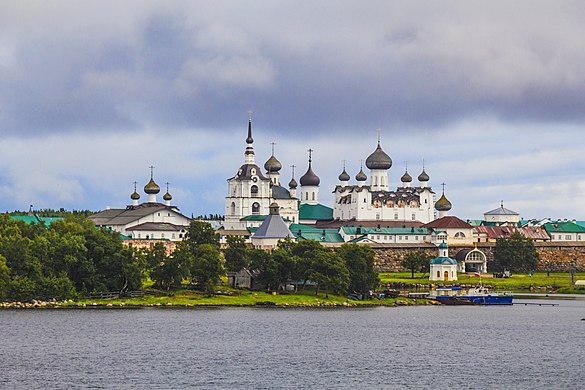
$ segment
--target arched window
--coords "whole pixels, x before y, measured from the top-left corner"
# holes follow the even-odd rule
[[[231,215],[235,215],[236,213],[236,207],[235,202],[232,202],[230,208],[230,213]]]
[[[312,192],[312,200],[315,200],[315,192]]]
[[[259,203],[255,202],[254,204],[253,202],[252,209],[252,214],[259,214],[260,210],[260,206]]]
[[[465,238],[465,234],[462,232],[457,232],[454,237],[457,238]]]
[[[437,278],[440,278],[440,271],[437,271]]]
[[[254,185],[251,188],[251,196],[253,197],[257,197],[258,195],[258,186]]]

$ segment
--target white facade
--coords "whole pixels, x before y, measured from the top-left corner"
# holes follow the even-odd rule
[[[518,224],[520,217],[519,213],[513,211],[508,209],[503,206],[503,200],[500,207],[496,209],[484,213],[484,219],[486,222],[505,223]]]
[[[293,222],[298,222],[298,201],[285,188],[280,185],[280,176],[278,172],[281,164],[275,159],[274,155],[266,162],[265,167],[270,163],[279,164],[276,170],[267,169],[267,176],[264,176],[260,167],[256,165],[253,146],[251,117],[248,123],[248,136],[246,140],[245,162],[239,169],[236,175],[228,180],[228,194],[225,199],[225,214],[224,229],[229,230],[243,230],[251,226],[241,218],[253,215],[268,215],[270,204],[275,202],[280,206],[281,216]]]
[[[448,252],[448,246],[446,243],[442,243],[439,247],[439,256],[431,261],[430,270],[429,281],[457,281],[457,261],[449,257]]]

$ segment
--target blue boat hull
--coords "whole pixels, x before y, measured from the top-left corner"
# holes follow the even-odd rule
[[[436,299],[441,302],[447,304],[461,304],[464,302],[470,302],[471,304],[482,305],[513,305],[513,296],[509,295],[482,295],[478,296],[470,295],[457,295],[455,296],[437,296]],[[456,297],[458,299],[455,301],[452,299]],[[458,302],[460,303],[453,303]]]

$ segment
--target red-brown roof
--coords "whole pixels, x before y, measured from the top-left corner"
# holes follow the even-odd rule
[[[480,234],[486,234],[490,239],[509,238],[512,233],[518,232],[527,237],[533,240],[542,240],[547,241],[551,239],[543,227],[526,227],[504,226],[478,226],[474,228],[475,233]]]
[[[455,216],[445,216],[435,220],[423,225],[423,227],[436,229],[439,228],[454,228],[454,229],[458,228],[471,229],[472,227],[471,225]]]

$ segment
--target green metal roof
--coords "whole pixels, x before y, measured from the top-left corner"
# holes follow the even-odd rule
[[[243,217],[239,220],[242,221],[264,221],[267,217],[267,215],[249,215],[244,217]]]
[[[372,228],[349,226],[344,226],[341,228],[345,234],[350,235],[362,234],[364,235],[369,234],[392,235],[425,235],[430,234],[430,230],[426,228]],[[360,233],[357,232],[359,228]]]
[[[300,224],[291,224],[289,228],[298,240],[313,240],[321,242],[344,242],[343,238],[342,238],[337,229],[321,229],[306,225]]]
[[[585,233],[585,227],[579,225],[575,223],[566,221],[568,222],[559,222],[547,223],[543,225],[547,233]]]
[[[49,226],[52,222],[59,220],[63,220],[63,218],[61,217],[40,217],[35,215],[33,216],[11,216],[11,219],[19,221],[23,221],[27,224],[44,222],[45,226]]]
[[[454,259],[447,257],[438,257],[431,260],[431,264],[438,264],[457,265],[457,261]]]
[[[305,204],[301,204],[299,208],[299,220],[333,220],[333,209],[329,207],[320,204],[314,205]]]

